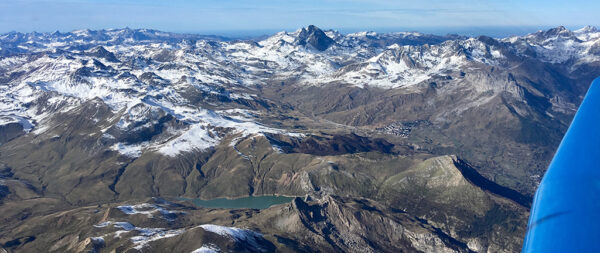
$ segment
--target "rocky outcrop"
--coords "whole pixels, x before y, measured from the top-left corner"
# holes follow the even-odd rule
[[[426,220],[433,225],[452,236],[467,242],[471,250],[478,251],[507,252],[518,251],[521,246],[519,239],[525,232],[525,228],[519,225],[527,222],[528,208],[518,203],[524,198],[513,191],[497,185],[478,174],[466,164],[455,156],[442,156],[429,159],[387,179],[380,193],[380,199],[388,199],[390,206],[403,206],[402,210]],[[481,227],[487,227],[487,230],[480,230]]]
[[[408,252],[412,251],[435,252],[470,252],[465,244],[450,237],[434,227],[427,224],[416,218],[404,213],[391,211],[372,201],[364,199],[352,200],[343,200],[329,195],[321,199],[307,203],[298,198],[293,201],[293,206],[299,213],[300,218],[305,226],[314,233],[322,237],[338,251],[345,252]]]
[[[329,48],[335,41],[329,37],[320,29],[313,25],[311,25],[306,28],[302,28],[302,29],[298,35],[297,40],[298,45],[310,45],[319,51],[323,51]]]

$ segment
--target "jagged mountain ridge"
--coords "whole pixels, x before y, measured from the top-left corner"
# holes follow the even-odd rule
[[[174,43],[182,41],[211,40],[223,41],[228,39],[224,37],[208,35],[182,34],[165,32],[149,29],[137,29],[126,28],[122,29],[115,29],[93,30],[88,29],[62,33],[57,31],[52,33],[42,33],[34,32],[28,33],[12,32],[4,34],[0,37],[3,46],[0,50],[0,55],[8,55],[12,54],[30,52],[32,48],[39,50],[50,50],[56,47],[66,50],[82,50],[89,49],[90,45],[113,45],[127,43],[152,43],[169,42]]]
[[[391,38],[417,37],[427,41],[432,36],[412,33],[387,34],[363,33],[343,35],[330,31],[326,33],[313,26],[293,33],[280,33],[257,43],[244,41],[228,42],[199,40],[194,43],[186,39],[163,39],[143,40],[109,46],[102,40],[92,40],[81,42],[87,45],[87,50],[70,49],[71,43],[54,45],[48,42],[42,47],[33,47],[25,53],[3,58],[0,66],[5,80],[2,115],[6,122],[21,122],[26,131],[45,119],[39,118],[41,111],[34,112],[24,107],[41,94],[34,90],[45,90],[57,93],[65,98],[54,98],[49,102],[72,101],[76,97],[81,102],[98,96],[116,112],[123,108],[130,111],[138,100],[141,106],[149,106],[166,112],[177,119],[187,121],[189,128],[202,120],[189,115],[203,113],[192,110],[186,114],[175,112],[174,106],[198,106],[198,95],[212,96],[221,101],[236,101],[237,105],[256,100],[256,88],[271,84],[291,83],[300,87],[309,86],[324,87],[337,84],[388,89],[406,89],[408,93],[419,93],[434,83],[465,79],[469,85],[460,84],[447,86],[448,93],[455,93],[467,88],[472,94],[461,99],[458,104],[426,117],[438,124],[442,124],[468,110],[489,102],[497,94],[508,94],[518,102],[528,93],[543,99],[559,112],[571,114],[585,89],[585,84],[567,85],[560,87],[527,76],[521,83],[511,71],[532,73],[562,62],[569,67],[561,71],[586,79],[586,68],[597,65],[595,49],[599,35],[594,29],[588,28],[572,32],[561,27],[525,36],[496,40],[488,37],[432,39],[434,44],[377,46],[366,40],[387,41]],[[127,41],[133,33],[147,30],[125,30],[95,31],[80,31],[73,34],[111,34],[114,41]],[[119,145],[116,140],[114,149],[128,150],[132,154],[139,154],[142,149],[155,146],[148,143],[137,142],[135,147]],[[63,38],[62,34],[32,34],[24,37]],[[326,47],[317,48],[308,41],[326,41]],[[43,41],[32,43],[19,41],[22,50]],[[503,73],[490,76],[486,73],[492,70]],[[170,33],[151,32],[169,38]],[[349,125],[363,125],[371,122],[354,122]],[[0,41],[11,40],[11,36],[4,35]],[[130,126],[122,121],[120,126]],[[522,112],[524,108],[511,110]],[[190,108],[176,108],[184,111]],[[548,55],[559,56],[552,59]]]
[[[5,57],[1,66],[6,79],[15,77],[19,70],[19,63],[28,63],[24,67],[42,72],[51,68],[56,77],[32,79],[37,73],[26,73],[27,79],[10,79],[16,89],[28,89],[23,84],[59,92],[70,97],[92,98],[79,93],[89,88],[98,90],[100,94],[110,92],[112,97],[123,96],[118,90],[142,92],[137,87],[146,83],[179,83],[182,89],[195,85],[204,90],[218,89],[226,86],[245,87],[280,79],[285,80],[294,74],[301,83],[312,85],[323,85],[334,82],[341,82],[359,86],[366,85],[387,88],[397,88],[419,86],[436,77],[450,74],[454,70],[475,67],[479,65],[508,69],[516,57],[530,58],[542,54],[541,60],[555,63],[556,59],[548,59],[544,54],[561,55],[574,62],[573,67],[593,61],[595,40],[582,41],[575,36],[598,39],[593,29],[583,29],[574,33],[558,28],[545,32],[539,32],[522,38],[514,37],[499,41],[489,38],[449,40],[438,45],[404,46],[395,45],[372,49],[370,43],[360,43],[365,38],[386,38],[376,34],[360,33],[343,36],[338,34],[336,42],[314,25],[291,34],[280,33],[258,43],[235,42],[198,41],[195,45],[190,45],[187,39],[172,38],[170,34],[150,30],[151,34],[158,34],[157,38],[144,43],[149,47],[129,46],[111,46],[121,60],[103,46],[97,46],[87,50],[57,51],[68,50],[70,46],[46,44],[46,48],[32,48],[29,53],[52,49],[44,53],[36,53],[35,60],[23,56]],[[110,34],[113,41],[127,40],[134,34],[148,31],[124,29],[104,31],[77,31],[72,34]],[[480,87],[480,91],[495,90],[511,92],[518,96],[516,88],[506,87]],[[20,36],[56,37],[63,38],[62,34],[40,34],[33,33]],[[94,80],[86,81],[87,77],[102,82],[115,82],[120,84],[107,90],[105,85]],[[36,44],[44,41],[30,41],[16,40],[18,44]],[[579,48],[565,48],[564,43],[579,43]],[[85,41],[90,45],[105,44],[102,40]],[[7,34],[0,39],[4,43],[14,40]],[[138,70],[151,61],[156,66]],[[559,36],[555,39],[540,40],[545,36]],[[409,36],[428,37],[420,34],[410,34]],[[143,80],[154,74],[154,80]],[[194,62],[202,62],[202,66],[194,66]],[[150,55],[149,60],[138,55]],[[255,64],[262,59],[267,60],[262,64]],[[311,48],[324,52],[310,52]],[[547,47],[552,48],[550,52],[545,51]],[[67,81],[63,75],[71,76]],[[534,55],[527,54],[532,50]]]
[[[179,196],[207,198],[271,194],[365,197],[428,221],[449,236],[477,251],[518,251],[520,234],[524,228],[526,204],[591,80],[600,72],[597,46],[600,33],[591,27],[571,32],[561,27],[524,36],[496,39],[483,36],[475,38],[404,33],[381,34],[368,32],[345,35],[311,26],[291,33],[282,32],[260,41],[228,41],[142,30],[81,31],[62,34],[7,34],[0,36],[0,90],[0,169],[3,182],[2,199],[19,206],[45,197],[58,202],[53,208],[130,200],[156,196]],[[470,177],[464,178],[454,166],[468,160]],[[457,184],[440,184],[435,178],[441,175]],[[472,203],[457,208],[445,201],[455,199],[454,203]],[[456,153],[461,159],[433,158]]]

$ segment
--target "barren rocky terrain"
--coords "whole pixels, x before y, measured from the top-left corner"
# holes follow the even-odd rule
[[[340,33],[311,26],[292,32],[282,32],[260,40],[231,40],[219,37],[169,33],[140,29],[83,30],[64,33],[11,33],[0,35],[0,232],[0,251],[22,252],[316,252],[520,252],[533,193],[591,81],[600,73],[600,33],[592,26],[573,31],[560,27],[527,35],[504,38],[426,35],[419,33]],[[261,209],[210,208],[193,205],[189,200],[271,195],[293,196],[292,202]]]

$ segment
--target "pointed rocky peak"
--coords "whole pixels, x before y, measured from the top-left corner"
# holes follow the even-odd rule
[[[524,37],[531,43],[532,42],[536,44],[542,44],[553,43],[558,40],[560,41],[571,40],[577,42],[581,42],[581,40],[577,37],[575,33],[569,30],[563,26],[558,27],[547,30],[541,30],[535,33],[528,35]]]
[[[111,53],[102,46],[98,46],[90,50],[90,53],[99,54],[103,54],[101,55],[109,53]]]
[[[497,40],[491,37],[487,36],[480,36],[476,39],[486,44],[496,46],[500,46],[500,42]]]
[[[99,58],[102,58],[110,62],[118,62],[118,60],[115,55],[111,52],[107,50],[102,46],[98,46],[86,52],[86,55]]]
[[[553,28],[543,32],[540,35],[545,38],[558,37],[560,37],[570,39],[578,40],[574,33],[563,26],[558,26],[560,27]]]
[[[574,32],[580,40],[584,41],[595,40],[599,38],[600,38],[600,32],[597,27],[588,25],[580,29],[574,31]]]
[[[544,34],[549,36],[556,35],[567,35],[571,33],[568,29],[563,26],[558,26],[560,27],[553,28],[548,30],[544,32]]]
[[[297,39],[297,43],[300,45],[305,45],[309,44],[319,51],[323,51],[329,48],[333,44],[336,42],[333,39],[326,35],[327,34],[314,25],[311,25],[306,28],[302,28],[299,33]]]
[[[581,34],[590,33],[595,33],[599,31],[597,27],[589,25],[575,31],[575,33]]]

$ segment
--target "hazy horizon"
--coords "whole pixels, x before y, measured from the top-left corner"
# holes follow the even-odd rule
[[[484,34],[494,36],[518,35],[561,25],[571,29],[588,25],[600,25],[600,19],[595,10],[600,8],[600,2],[577,0],[567,2],[555,0],[544,1],[538,0],[525,2],[513,0],[506,1],[492,0],[485,1],[469,0],[424,0],[416,2],[397,2],[382,0],[348,0],[262,1],[239,0],[224,1],[210,0],[194,2],[179,0],[165,2],[157,0],[102,0],[24,0],[0,2],[0,34],[12,31],[25,32],[35,31],[39,32],[68,31],[83,29],[121,28],[125,27],[144,28],[180,33],[210,34],[239,37],[264,35],[283,30],[289,31],[312,24],[325,29],[334,29],[344,33],[370,30],[379,32],[402,31],[417,31],[426,33],[443,34],[454,33],[464,35]]]
[[[316,26],[324,30],[334,30],[344,34],[369,31],[381,33],[406,32],[419,32],[425,34],[443,35],[454,34],[473,37],[481,35],[496,37],[506,37],[514,35],[520,36],[536,32],[540,30],[546,30],[560,26],[542,26],[510,27],[492,26],[484,27],[405,27],[392,28],[390,27],[380,28],[376,27],[363,29],[357,28],[335,28]],[[293,32],[309,25],[293,28],[269,29],[221,30],[176,31],[167,30],[148,27],[127,27],[83,28],[68,30],[35,30],[25,31],[13,30],[0,32],[0,34],[5,34],[13,32],[28,33],[34,32],[43,33],[51,33],[57,31],[63,33],[86,29],[95,30],[123,29],[127,28],[134,29],[147,29],[173,33],[188,34],[193,34],[211,36],[219,36],[233,39],[240,38],[254,38],[264,36],[269,36],[282,31]],[[576,30],[589,25],[598,27],[592,24],[586,25],[564,25],[567,29]]]

